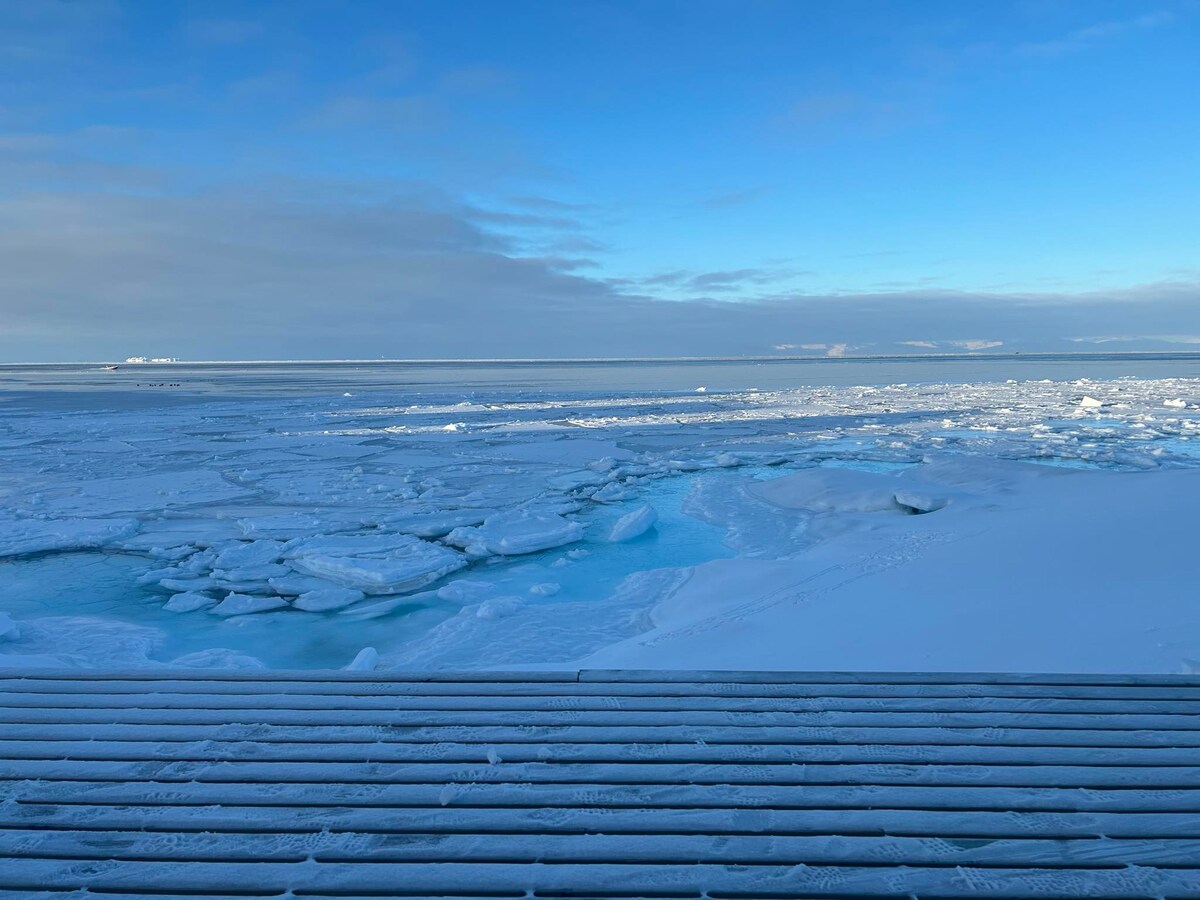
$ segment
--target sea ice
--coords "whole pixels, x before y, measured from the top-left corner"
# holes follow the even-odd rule
[[[362,591],[343,587],[329,587],[304,592],[293,602],[293,606],[298,609],[311,612],[321,612],[341,609],[365,599],[365,595]]]
[[[514,615],[524,609],[526,604],[522,598],[514,596],[502,596],[489,599],[474,608],[474,614],[477,618],[491,620],[503,618]]]
[[[553,512],[533,512],[518,510],[488,517],[481,526],[454,529],[446,538],[446,542],[462,548],[470,555],[478,557],[494,554],[507,556],[533,553],[573,543],[583,539],[584,525],[566,519]]]
[[[232,649],[224,648],[212,648],[183,655],[172,660],[172,665],[200,668],[237,669],[262,669],[266,668],[263,662],[257,658]]]
[[[776,506],[827,513],[901,512],[895,496],[898,485],[895,477],[878,473],[840,468],[812,468],[781,477],[760,482],[748,488],[748,492]]]
[[[237,541],[215,547],[216,555],[212,567],[216,569],[231,570],[246,567],[255,567],[274,563],[282,557],[285,545],[279,540],[266,540]]]
[[[325,579],[341,586],[360,590],[368,594],[389,594],[415,591],[467,565],[467,558],[450,548],[409,535],[380,536],[379,540],[360,545],[349,540],[328,542],[316,541],[296,551],[290,563],[299,572]],[[355,547],[368,550],[372,555],[350,555]]]
[[[609,542],[619,543],[629,541],[641,536],[654,527],[658,519],[658,514],[654,507],[646,504],[622,516],[611,528],[608,537]]]
[[[215,605],[218,601],[210,595],[198,592],[182,592],[172,596],[164,606],[166,610],[174,612],[189,612]]]
[[[375,646],[382,666],[472,667],[601,664],[683,667],[1073,669],[1097,671],[1177,671],[1200,656],[1200,615],[1189,605],[1191,520],[1200,490],[1188,471],[1200,467],[1200,380],[1118,378],[750,390],[672,391],[608,394],[553,391],[427,395],[402,390],[346,400],[332,395],[211,398],[203,403],[10,415],[3,420],[0,598],[22,626],[0,655],[17,665],[158,665],[206,643],[226,647],[206,664],[221,665],[260,655],[269,665],[342,665],[359,647]],[[246,616],[231,627],[218,615],[165,616],[160,610],[202,603],[223,610],[329,608],[330,616]],[[662,513],[658,540],[609,543],[649,517],[643,505]],[[521,556],[573,544],[534,566]]]
[[[136,519],[67,519],[45,520],[23,519],[0,519],[0,558],[50,552],[96,548],[130,537],[138,530],[139,524]]]
[[[372,671],[377,667],[379,660],[379,652],[373,647],[364,647],[349,664],[344,667],[346,671]]]
[[[227,617],[269,611],[289,607],[287,601],[279,597],[255,596],[236,593],[230,593],[218,604],[209,611],[214,614]]]

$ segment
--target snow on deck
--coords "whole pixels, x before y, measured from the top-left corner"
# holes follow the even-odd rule
[[[109,897],[242,896],[367,897],[851,897],[1136,898],[1200,896],[1200,676],[1173,676],[597,671],[495,673],[99,671],[0,672],[0,897],[63,897],[82,890]]]

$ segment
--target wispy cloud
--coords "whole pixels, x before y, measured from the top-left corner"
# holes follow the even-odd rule
[[[768,193],[769,188],[766,184],[734,191],[727,192],[708,197],[699,201],[697,205],[707,210],[720,210],[744,206],[758,200]]]
[[[205,19],[193,19],[184,23],[184,29],[188,39],[198,44],[213,45],[235,45],[245,43],[261,35],[264,31],[264,25],[260,22],[242,19],[220,18],[207,18]]]
[[[1124,35],[1168,26],[1177,20],[1175,14],[1168,10],[1160,10],[1128,19],[1102,21],[1072,31],[1060,37],[1048,40],[1022,43],[1014,49],[1017,55],[1044,57],[1056,57],[1080,51],[1101,43],[1119,38]]]

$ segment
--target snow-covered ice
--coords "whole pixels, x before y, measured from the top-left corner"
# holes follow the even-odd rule
[[[612,542],[622,542],[629,541],[641,536],[655,526],[658,518],[657,511],[650,504],[644,504],[621,517],[610,530],[608,539]]]
[[[510,390],[428,393],[360,389],[245,397],[210,393],[171,403],[76,401],[3,408],[0,419],[6,466],[0,477],[0,665],[279,666],[361,667],[559,667],[1189,671],[1200,665],[1200,600],[1191,570],[1193,521],[1200,498],[1200,378],[1169,377],[927,383],[734,391],[629,391]]]

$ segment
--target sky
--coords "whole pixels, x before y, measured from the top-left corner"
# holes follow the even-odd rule
[[[262,0],[0,0],[0,362],[122,359],[133,354],[191,359],[634,357],[1200,349],[1200,0],[385,0]]]

